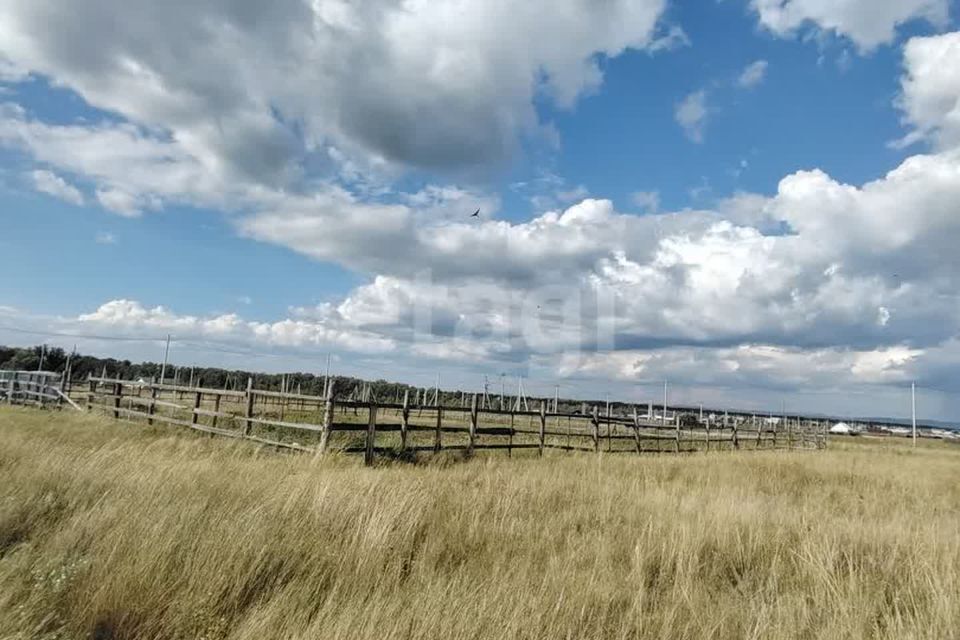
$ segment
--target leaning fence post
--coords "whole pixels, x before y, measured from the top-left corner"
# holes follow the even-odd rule
[[[222,396],[219,392],[214,395],[214,405],[213,412],[214,414],[211,419],[211,426],[216,428],[218,420],[218,413],[220,412],[221,400]]]
[[[635,440],[636,450],[639,455],[642,451],[641,442],[639,428],[639,421],[638,412],[635,404],[633,407],[633,424]]]
[[[369,402],[369,417],[366,438],[366,442],[364,462],[365,466],[372,466],[374,461],[376,429],[376,424],[377,406],[376,402]]]
[[[332,379],[328,382],[325,396],[324,413],[324,421],[321,432],[320,441],[318,445],[318,454],[324,454],[327,450],[329,443],[330,434],[333,426],[334,410],[334,393],[335,381]]]
[[[409,413],[410,409],[409,400],[409,389],[404,390],[403,404],[401,412],[401,424],[400,429],[401,445],[400,447],[401,451],[405,451],[407,446],[407,439],[409,424]]]

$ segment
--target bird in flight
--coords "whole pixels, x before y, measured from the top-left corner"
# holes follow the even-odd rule
[[[479,207],[470,217],[479,217],[480,211]]]

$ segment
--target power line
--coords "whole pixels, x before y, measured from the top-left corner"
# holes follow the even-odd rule
[[[11,332],[34,335],[54,337],[65,337],[98,340],[135,342],[147,342],[162,341],[166,338],[162,336],[148,338],[121,336],[109,336],[90,334],[45,331],[31,330],[8,326],[0,325],[0,330],[11,331]]]

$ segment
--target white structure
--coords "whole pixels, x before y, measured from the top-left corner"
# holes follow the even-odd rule
[[[850,425],[846,423],[842,422],[838,422],[832,426],[829,430],[830,434],[851,435],[858,435],[859,431]]]

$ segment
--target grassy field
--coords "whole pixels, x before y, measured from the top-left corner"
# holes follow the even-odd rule
[[[361,468],[356,458],[313,459],[160,427],[133,426],[92,417],[1,407],[0,412],[0,638],[345,638],[959,638],[960,630],[960,447],[927,442],[916,451],[894,440],[836,442],[826,451],[732,452],[646,458],[558,453],[539,459],[488,458],[460,464]]]

